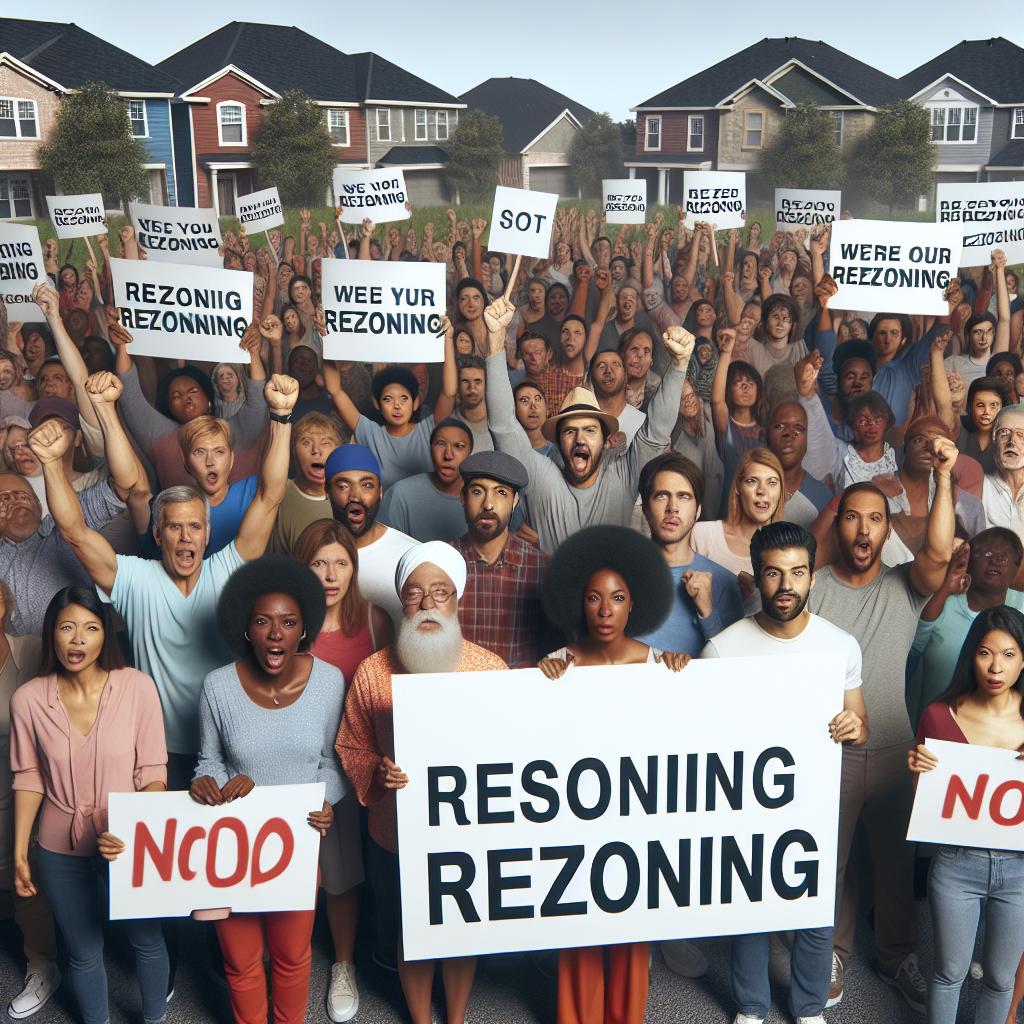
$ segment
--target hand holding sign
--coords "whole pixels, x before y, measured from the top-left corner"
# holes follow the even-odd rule
[[[387,756],[383,756],[378,769],[382,778],[382,784],[388,789],[403,789],[409,782],[408,776]]]
[[[919,744],[908,751],[908,767],[911,772],[918,774],[934,770],[938,765],[938,758],[923,744]]]

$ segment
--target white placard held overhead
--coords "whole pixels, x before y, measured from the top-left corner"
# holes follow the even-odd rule
[[[938,183],[936,198],[936,223],[954,225],[960,229],[962,249],[960,265],[964,267],[989,266],[993,249],[1003,249],[1010,264],[1024,262],[1024,182],[1018,181],[977,183]]]
[[[136,260],[110,259],[115,303],[120,312],[122,325],[133,335],[131,353],[214,362],[238,362],[241,357],[239,343],[253,317],[253,274],[248,272]]]
[[[111,793],[109,797],[109,831],[126,843],[126,851],[110,864],[110,919],[184,917],[195,911],[228,908],[238,913],[310,910],[315,907],[320,835],[306,820],[309,813],[320,809],[324,801],[324,783],[257,787],[246,796],[221,807],[199,804],[186,792]]]
[[[43,320],[42,310],[31,300],[31,293],[37,284],[48,281],[43,260],[43,249],[36,226],[0,222],[0,296],[5,302],[10,323]]]
[[[647,181],[643,178],[629,179],[604,179],[601,184],[606,222],[612,224],[642,224],[646,221],[647,201]]]
[[[445,266],[440,263],[391,262],[358,260],[325,260],[322,265],[322,299],[326,332],[324,339],[324,358],[378,362],[441,362],[445,358],[441,322],[445,313],[446,291]]]
[[[395,758],[410,781],[397,795],[404,953],[410,960],[831,926],[834,909],[841,748],[830,740],[826,724],[843,708],[844,663],[838,654],[692,661],[679,676],[662,664],[574,668],[554,683],[536,669],[393,677]]]
[[[862,220],[838,220],[833,224],[830,245],[830,272],[839,289],[832,301],[833,308],[942,316],[949,311],[942,294],[959,268],[961,240],[959,227],[929,223]]]
[[[340,166],[335,168],[333,179],[336,205],[342,208],[340,218],[343,223],[360,224],[366,217],[378,224],[406,220],[411,217],[411,206],[405,184],[404,172],[399,169],[352,170]]]
[[[236,202],[236,211],[239,223],[250,234],[261,232],[283,225],[285,221],[283,210],[277,187],[273,186],[238,198]]]
[[[222,242],[218,218],[215,209],[154,206],[131,202],[129,209],[139,245],[146,250],[148,259],[154,261],[215,267],[223,269],[223,259],[219,252]]]
[[[775,219],[778,230],[786,231],[801,227],[812,228],[819,225],[832,223],[840,218],[841,210],[841,190],[800,189],[777,188],[775,192]]]
[[[83,194],[77,195],[46,196],[51,222],[59,239],[64,239],[100,235],[106,232],[104,203],[101,194]]]
[[[692,228],[697,221],[712,224],[719,230],[744,227],[746,220],[746,181],[744,172],[702,171],[683,170],[683,202],[686,226]]]
[[[487,248],[498,252],[546,259],[550,254],[550,239],[558,198],[557,194],[497,186],[491,218]]]

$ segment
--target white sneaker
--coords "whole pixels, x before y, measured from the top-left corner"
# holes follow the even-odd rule
[[[660,943],[660,949],[666,966],[675,973],[686,978],[699,978],[707,972],[708,964],[706,958],[699,948],[692,942],[685,940],[673,940]]]
[[[333,964],[327,998],[327,1012],[330,1019],[338,1024],[349,1021],[356,1016],[359,1006],[359,996],[356,980],[354,964],[351,960]]]
[[[51,962],[43,967],[29,970],[23,989],[10,1003],[7,1010],[8,1016],[13,1019],[23,1019],[32,1015],[42,1008],[59,988],[61,981],[61,973],[56,963]]]
[[[797,1024],[827,1024],[824,1016],[819,1014],[814,1016],[801,1016],[796,1018]]]
[[[738,1013],[734,1019],[733,1024],[764,1024],[764,1019],[753,1016],[748,1014]]]
[[[982,963],[976,961],[972,961],[969,971],[970,977],[974,980],[979,981],[984,978],[984,969]]]

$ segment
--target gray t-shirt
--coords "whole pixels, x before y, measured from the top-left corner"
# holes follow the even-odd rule
[[[401,480],[385,492],[380,508],[378,520],[386,525],[403,532],[421,543],[434,540],[449,541],[454,540],[466,533],[467,525],[460,497],[441,493],[431,482],[430,475],[424,473]]]
[[[414,474],[428,472],[433,468],[430,453],[430,436],[434,426],[434,416],[430,415],[421,420],[410,433],[403,436],[393,436],[381,425],[363,415],[357,423],[354,435],[357,442],[369,448],[377,458],[381,468],[381,481],[385,491],[398,481]]]
[[[920,614],[929,597],[915,591],[910,579],[911,563],[892,568],[883,568],[874,581],[862,588],[852,587],[836,578],[829,567],[818,570],[808,605],[811,610],[852,635],[859,642],[863,655],[863,689],[870,729],[869,749],[912,743],[913,733],[905,700],[905,674],[906,658],[914,639]]]

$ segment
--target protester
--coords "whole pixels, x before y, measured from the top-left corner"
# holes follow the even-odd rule
[[[1012,405],[1002,409],[993,423],[992,428],[994,471],[985,474],[981,496],[988,526],[1005,526],[1024,538],[1024,512],[1021,507],[1024,502],[1024,405]]]

